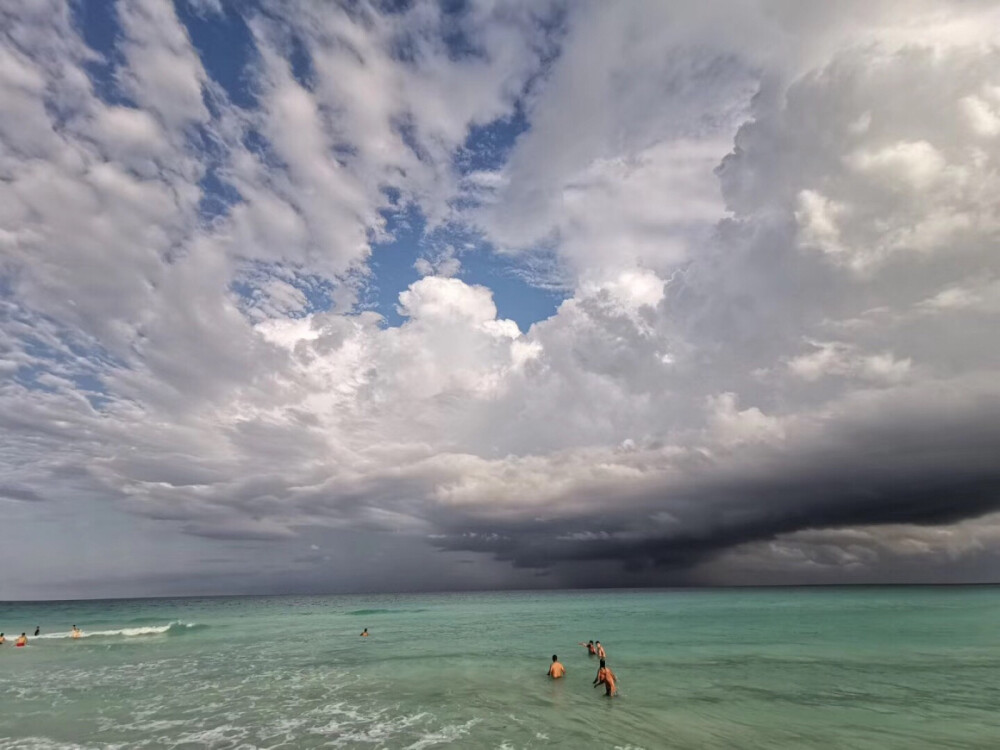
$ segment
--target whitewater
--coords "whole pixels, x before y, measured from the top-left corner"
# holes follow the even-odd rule
[[[106,630],[81,630],[78,638],[103,637],[129,637],[166,634],[197,627],[197,623],[172,622],[165,625],[126,628]],[[31,640],[43,640],[72,638],[72,630],[64,632],[50,633],[42,633],[37,636],[32,636]]]

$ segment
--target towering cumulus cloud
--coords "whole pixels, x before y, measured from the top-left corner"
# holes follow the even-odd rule
[[[1000,203],[1000,15],[994,3],[864,3],[831,9],[783,2],[709,3],[687,10],[660,3],[411,3],[121,2],[112,7],[13,0],[0,11],[0,565],[19,574],[0,583],[0,599],[41,593],[470,586],[987,579],[1000,556]]]

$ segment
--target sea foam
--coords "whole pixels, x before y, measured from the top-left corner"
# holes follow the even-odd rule
[[[81,630],[80,638],[97,637],[127,637],[182,633],[190,629],[199,627],[197,623],[188,623],[177,621],[165,625],[145,626],[93,631]],[[28,640],[49,639],[65,639],[72,638],[72,632],[59,632],[61,633],[41,634]]]

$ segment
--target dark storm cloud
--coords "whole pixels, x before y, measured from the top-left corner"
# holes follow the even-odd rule
[[[527,520],[500,524],[481,522],[453,526],[433,542],[442,548],[490,553],[519,567],[542,567],[591,561],[614,561],[628,571],[645,567],[688,568],[735,546],[804,530],[895,524],[934,525],[948,524],[1000,510],[1000,401],[978,403],[975,408],[918,408],[889,420],[881,413],[876,420],[853,420],[827,430],[820,440],[810,439],[797,450],[757,450],[734,467],[719,462],[654,496],[624,498],[608,497],[604,517],[590,515],[556,521]]]

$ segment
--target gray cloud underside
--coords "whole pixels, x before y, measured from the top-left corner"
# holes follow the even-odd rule
[[[654,566],[690,567],[732,547],[805,530],[898,524],[933,525],[948,524],[1000,510],[1000,467],[995,459],[1000,449],[1000,409],[995,401],[953,410],[919,408],[893,414],[892,421],[860,422],[827,430],[819,444],[786,451],[754,450],[741,457],[737,468],[708,462],[684,481],[652,496],[628,496],[626,512],[614,511],[622,498],[610,493],[605,499],[606,512],[550,521],[441,522],[451,534],[434,542],[443,548],[489,552],[522,567],[544,567],[565,562],[591,560],[620,562],[631,568]]]
[[[27,502],[39,501],[43,499],[37,492],[29,488],[5,485],[0,485],[0,498],[21,501],[29,501]]]

